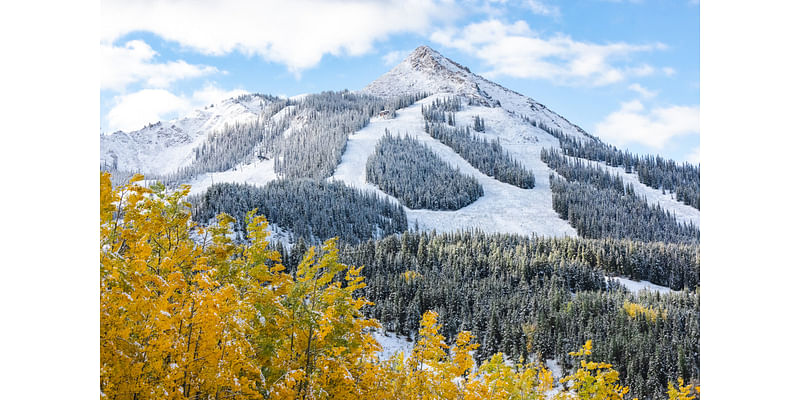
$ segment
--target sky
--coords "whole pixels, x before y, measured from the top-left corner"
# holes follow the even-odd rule
[[[287,96],[331,90],[359,90],[394,66],[419,45],[427,45],[486,78],[535,99],[606,142],[642,154],[659,154],[680,161],[699,163],[700,43],[700,2],[687,0],[484,0],[462,1],[443,0],[259,1],[131,1],[102,0],[100,16],[100,133],[137,130],[148,123],[174,118],[229,97],[248,92]]]

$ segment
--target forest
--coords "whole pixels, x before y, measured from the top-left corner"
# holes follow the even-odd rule
[[[459,170],[450,166],[426,146],[407,135],[403,138],[392,136],[387,129],[385,134],[379,141],[374,152],[368,159],[366,165],[366,175],[367,181],[376,185],[383,191],[395,197],[408,208],[415,209],[446,210],[456,210],[472,203],[484,194],[483,188],[474,177],[462,174]]]
[[[700,168],[689,163],[678,164],[673,160],[668,160],[658,156],[648,155],[642,156],[619,150],[615,147],[604,143],[594,136],[582,141],[566,135],[558,129],[552,128],[541,122],[528,120],[531,124],[545,131],[559,139],[561,149],[565,155],[603,162],[607,165],[614,167],[623,167],[626,173],[636,172],[640,182],[650,187],[675,194],[676,200],[700,210]]]
[[[342,248],[342,262],[361,266],[368,285],[364,295],[376,304],[366,308],[366,315],[376,317],[386,328],[404,335],[413,335],[419,327],[419,319],[427,309],[437,312],[446,338],[453,340],[459,331],[470,330],[481,345],[474,357],[479,363],[499,351],[514,359],[555,359],[566,369],[572,365],[568,353],[586,340],[595,339],[595,359],[619,365],[620,379],[640,398],[658,397],[670,380],[678,376],[687,380],[699,378],[699,256],[698,246],[661,243],[648,243],[606,239],[600,241],[581,239],[530,238],[512,235],[488,235],[479,233],[405,234]],[[623,273],[680,290],[669,294],[631,293],[604,277]],[[637,310],[638,314],[627,311],[626,307]]]
[[[627,187],[624,194],[612,189],[599,189],[589,184],[578,182],[569,182],[551,173],[550,182],[553,199],[553,208],[561,218],[567,220],[578,232],[581,237],[592,238],[624,238],[645,241],[655,241],[699,243],[700,230],[691,223],[679,222],[671,212],[663,210],[659,205],[649,205],[644,199],[637,196],[631,187]]]
[[[354,243],[405,231],[407,227],[406,213],[402,207],[383,197],[351,188],[340,182],[315,181],[308,179],[285,180],[281,179],[262,186],[232,183],[213,184],[202,196],[192,196],[189,201],[193,206],[193,219],[206,223],[222,212],[232,215],[238,222],[233,228],[240,234],[245,231],[245,215],[253,209],[276,225],[289,230],[296,239],[302,237],[315,244],[335,236],[348,243]]]
[[[103,398],[126,399],[299,399],[573,399],[618,399],[652,390],[652,398],[690,400],[698,397],[700,388],[690,379],[696,375],[693,348],[697,296],[686,290],[663,299],[657,295],[634,296],[616,287],[602,287],[603,280],[587,266],[548,269],[525,278],[499,267],[486,278],[514,277],[521,284],[548,285],[548,304],[531,303],[529,308],[558,307],[551,320],[542,319],[518,329],[535,339],[520,348],[517,340],[504,340],[502,333],[514,327],[502,325],[501,310],[490,307],[486,331],[475,333],[463,330],[451,336],[448,322],[439,323],[441,314],[426,307],[437,305],[424,294],[426,303],[411,303],[422,309],[412,351],[382,361],[375,355],[380,347],[371,333],[381,328],[379,321],[365,314],[377,289],[363,274],[368,267],[348,265],[340,261],[349,251],[338,251],[335,239],[307,249],[298,264],[287,269],[279,252],[269,249],[267,220],[251,211],[245,215],[246,236],[241,242],[232,240],[234,217],[220,213],[213,223],[203,227],[191,221],[191,207],[186,201],[188,185],[171,192],[159,184],[146,188],[137,184],[144,176],[135,175],[127,185],[115,187],[108,172],[100,175],[100,391]],[[561,361],[573,367],[560,380],[536,357],[526,360],[490,352],[502,348],[544,356],[561,350],[563,343],[549,351],[548,324],[594,328],[570,333],[565,340],[576,344]],[[633,344],[653,353],[648,360],[633,357],[625,364],[611,364],[607,360],[626,356]],[[421,269],[416,273],[401,273],[412,288],[437,272]],[[664,352],[660,344],[672,340],[679,361],[673,365],[673,353]],[[602,330],[605,325],[628,328],[625,338],[616,329]],[[598,337],[578,343],[571,336],[585,337],[590,334]],[[687,330],[682,342],[675,339],[679,329]],[[641,371],[648,371],[647,380],[640,382]],[[584,287],[595,287],[591,292],[578,290]],[[474,342],[481,335],[484,345]],[[446,267],[447,274],[459,272]],[[569,276],[581,277],[570,283]]]
[[[461,110],[461,104],[458,96],[442,100],[437,99],[428,106],[421,106],[422,114],[425,121],[425,131],[433,137],[451,148],[474,167],[483,173],[500,181],[514,185],[524,189],[529,189],[535,187],[535,180],[533,172],[525,168],[504,149],[497,138],[491,141],[481,139],[471,133],[468,126],[456,127],[455,112]],[[485,128],[485,123],[480,117],[474,117],[473,125],[477,131],[483,132]]]
[[[550,179],[553,209],[576,229],[581,237],[592,238],[625,238],[646,241],[699,242],[699,229],[692,224],[680,223],[669,211],[661,209],[660,205],[649,205],[645,199],[637,195],[631,185],[625,186],[618,175],[613,176],[600,166],[588,166],[584,160],[566,157],[557,150],[552,148],[541,152],[541,159],[561,176],[551,174]]]

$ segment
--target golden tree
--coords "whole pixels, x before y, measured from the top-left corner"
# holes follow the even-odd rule
[[[605,400],[622,400],[625,395],[629,392],[629,388],[618,384],[619,378],[619,373],[613,369],[611,364],[584,360],[587,356],[591,355],[592,347],[592,341],[588,340],[578,352],[570,352],[570,356],[580,357],[580,368],[573,374],[561,379],[561,382],[568,385],[569,391],[559,393],[558,399]]]
[[[143,178],[137,175],[124,188],[112,189],[108,173],[101,174],[100,266],[101,334],[101,393],[112,398],[127,399],[223,397],[260,398],[256,388],[262,376],[254,360],[254,351],[247,338],[253,331],[251,324],[255,310],[247,300],[253,281],[242,278],[246,273],[230,262],[236,249],[225,236],[231,220],[222,216],[216,229],[204,230],[191,222],[187,206],[181,199],[188,193],[188,186],[168,195],[160,184],[148,189],[135,184]]]
[[[367,330],[379,327],[378,322],[364,318],[361,309],[369,303],[363,298],[354,298],[355,291],[365,286],[359,269],[340,265],[334,240],[327,242],[319,258],[311,247],[294,276],[285,273],[277,252],[268,250],[267,221],[252,210],[247,216],[247,241],[237,245],[230,239],[234,219],[224,214],[218,215],[216,224],[204,229],[191,221],[186,197],[188,185],[168,194],[162,185],[140,187],[141,176],[136,176],[124,187],[112,188],[109,173],[101,174],[100,208],[101,392],[104,397],[123,399],[181,398],[277,398],[360,398],[380,388],[382,377],[375,353],[380,348]]]

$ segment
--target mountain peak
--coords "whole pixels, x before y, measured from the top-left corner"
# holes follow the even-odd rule
[[[414,50],[406,59],[406,61],[411,61],[415,60],[422,61],[427,60],[436,61],[437,59],[446,58],[438,52],[426,45],[421,45]]]
[[[476,82],[482,79],[475,75],[467,68],[444,56],[429,46],[423,45],[418,47],[394,68],[365,87],[364,92],[378,96],[389,97],[405,94],[416,94],[422,92],[433,93],[451,93],[476,98],[482,97]]]
[[[361,92],[371,95],[388,98],[404,95],[416,95],[421,93],[457,95],[468,99],[471,104],[489,107],[501,107],[510,113],[535,121],[539,121],[552,128],[560,130],[567,134],[582,138],[586,135],[585,131],[536,101],[473,73],[467,68],[448,58],[426,45],[418,47],[396,66],[366,86]]]
[[[455,72],[465,72],[471,75],[471,71],[467,68],[444,56],[440,53],[426,45],[421,45],[414,50],[403,62],[408,64],[413,68],[419,70],[429,69],[438,70],[446,69]]]

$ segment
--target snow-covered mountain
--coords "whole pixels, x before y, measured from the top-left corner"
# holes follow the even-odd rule
[[[399,203],[397,199],[367,181],[365,169],[367,160],[386,130],[396,135],[409,135],[427,146],[444,161],[462,173],[477,178],[485,194],[473,203],[454,211],[417,210],[405,209],[410,227],[417,226],[423,230],[452,231],[477,228],[483,231],[554,236],[577,236],[576,230],[554,212],[549,177],[554,171],[539,158],[543,149],[559,148],[559,139],[539,127],[555,129],[580,141],[596,140],[579,127],[532,99],[487,80],[426,46],[420,46],[394,68],[365,87],[360,93],[390,99],[405,95],[429,94],[425,98],[397,111],[395,118],[373,117],[367,126],[349,135],[338,165],[329,180],[339,180],[353,187],[377,193]],[[195,159],[195,149],[206,143],[211,134],[220,131],[225,125],[258,120],[273,97],[247,95],[224,101],[176,120],[155,123],[135,132],[118,132],[101,137],[100,163],[118,170],[164,175],[191,164]],[[503,148],[525,168],[534,173],[536,185],[533,189],[522,189],[482,173],[452,149],[425,132],[421,106],[456,95],[465,99],[463,108],[455,114],[456,126],[471,126],[476,115],[485,121],[486,131],[477,133],[482,138],[499,141]],[[238,164],[230,169],[204,173],[187,182],[193,186],[192,193],[202,193],[213,183],[234,182],[262,185],[281,176],[275,169],[276,154],[258,152],[256,145],[249,156],[237,160]],[[699,211],[675,200],[674,196],[640,183],[636,173],[626,173],[624,169],[603,166],[613,173],[619,173],[626,184],[631,184],[636,194],[674,214],[680,222],[699,224]],[[288,105],[275,104],[266,123],[274,123],[283,118],[291,118],[281,136],[284,140],[304,131],[300,128],[314,123],[313,111],[298,106],[305,99],[298,97],[296,102]]]
[[[391,70],[362,89],[364,93],[385,97],[424,92],[433,94],[442,93],[454,94],[472,99],[476,103],[491,107],[500,107],[513,114],[527,117],[533,120],[540,121],[550,127],[559,129],[566,134],[581,138],[587,136],[585,131],[536,101],[517,92],[510,90],[473,73],[467,68],[449,59],[427,46],[420,46],[405,59]]]
[[[154,121],[138,131],[128,132],[120,131],[100,137],[100,164],[117,170],[134,171],[148,174],[166,174],[191,163],[193,159],[193,149],[201,145],[208,135],[223,128],[227,124],[231,124],[251,121],[257,118],[269,100],[264,97],[256,95],[245,95],[225,100],[218,104],[211,104],[202,109],[198,109],[181,118],[165,121]]]

